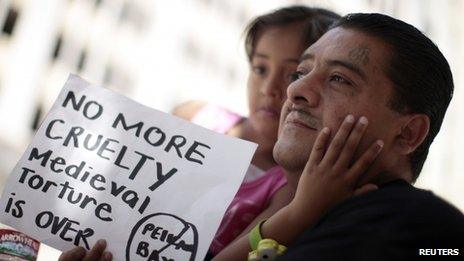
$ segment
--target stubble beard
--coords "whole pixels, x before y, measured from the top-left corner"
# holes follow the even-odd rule
[[[274,147],[273,154],[274,158],[278,165],[280,165],[288,175],[293,176],[297,176],[299,177],[304,169],[309,158],[310,148],[305,148],[303,144],[296,144],[294,145],[288,142],[277,140],[277,141]]]

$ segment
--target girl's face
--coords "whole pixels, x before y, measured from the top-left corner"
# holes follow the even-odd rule
[[[286,91],[287,87],[291,81],[291,75],[296,69],[301,54],[305,48],[302,43],[301,36],[301,24],[291,24],[293,25],[271,27],[264,30],[261,34],[256,43],[254,54],[251,58],[248,80],[248,90],[249,120],[255,130],[262,135],[270,139],[276,140],[279,123],[279,119],[282,106],[286,98]]]

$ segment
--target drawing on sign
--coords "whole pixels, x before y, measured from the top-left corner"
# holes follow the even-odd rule
[[[142,218],[134,227],[131,232],[126,248],[126,261],[143,259],[151,261],[162,260],[174,260],[173,256],[182,257],[180,260],[187,260],[194,261],[198,246],[198,235],[196,227],[192,224],[185,221],[178,217],[171,214],[163,213],[155,213]]]

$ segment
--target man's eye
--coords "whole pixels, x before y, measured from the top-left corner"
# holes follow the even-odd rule
[[[291,83],[292,82],[293,82],[297,80],[298,80],[304,76],[303,72],[299,71],[297,71],[293,72],[290,76]]]
[[[252,69],[253,73],[257,74],[258,75],[264,75],[266,71],[266,68],[263,66],[252,66]]]
[[[333,75],[330,77],[330,81],[333,81],[338,83],[349,84],[349,82],[343,78],[337,75]]]

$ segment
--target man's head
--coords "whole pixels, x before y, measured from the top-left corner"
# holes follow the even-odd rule
[[[350,113],[357,117],[366,116],[369,120],[369,126],[356,155],[363,151],[376,139],[382,139],[385,144],[383,151],[372,167],[374,173],[384,172],[392,176],[415,180],[420,172],[428,152],[429,146],[438,132],[453,92],[453,82],[448,63],[433,42],[412,26],[396,19],[380,14],[353,14],[344,17],[319,40],[304,52],[296,75],[296,79],[288,88],[288,99],[283,108],[278,141],[273,151],[277,162],[290,172],[300,172],[304,167],[318,131],[327,125],[335,133],[344,117]],[[388,179],[393,177],[383,177],[379,179]]]

